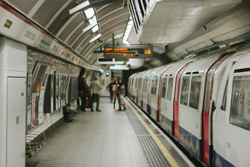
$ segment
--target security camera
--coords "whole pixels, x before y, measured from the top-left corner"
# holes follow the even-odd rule
[[[135,51],[134,54],[135,57],[138,57],[139,55],[138,51]]]

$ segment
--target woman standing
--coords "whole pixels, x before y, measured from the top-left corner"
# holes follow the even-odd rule
[[[115,109],[115,105],[116,99],[118,100],[119,108],[120,111],[121,109],[119,101],[119,93],[118,89],[119,87],[119,83],[117,79],[114,84],[112,90],[113,90],[113,94],[114,104],[113,102],[114,106],[114,110]]]
[[[121,79],[119,81],[120,86],[119,84],[119,93],[120,97],[119,95],[120,99],[119,98],[121,107],[123,107],[123,110],[122,111],[126,110],[125,98],[124,100],[125,96],[125,88],[124,81],[125,80]]]

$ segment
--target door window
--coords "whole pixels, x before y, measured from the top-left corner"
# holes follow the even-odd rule
[[[199,76],[195,77],[192,77],[191,84],[191,88],[189,102],[189,106],[195,109],[198,109],[199,103],[200,92],[201,82],[201,77]]]
[[[148,77],[144,78],[143,89],[144,92],[147,92],[148,82],[148,78],[146,78]]]
[[[173,78],[169,78],[168,86],[167,90],[168,88],[167,93],[167,100],[170,100],[171,102],[173,88]]]
[[[167,86],[167,78],[163,78],[162,81],[162,98],[165,98],[166,94]]]
[[[181,95],[180,102],[181,104],[186,105],[188,104],[188,99],[189,87],[190,77],[183,77],[182,82],[181,91]]]
[[[153,77],[152,79],[151,88],[151,94],[156,95],[158,83],[158,78],[157,77]]]

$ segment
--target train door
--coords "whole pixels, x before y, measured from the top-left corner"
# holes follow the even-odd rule
[[[162,76],[159,89],[158,102],[158,121],[161,122],[161,112],[164,111],[165,113],[165,100],[167,88],[167,76],[163,77]]]
[[[202,157],[204,162],[208,164],[212,163],[211,160],[212,153],[213,149],[211,147],[212,143],[211,138],[211,128],[212,106],[212,99],[213,89],[214,77],[216,70],[219,66],[229,55],[225,55],[227,56],[224,56],[219,59],[211,66],[206,75],[206,85],[205,92],[204,96],[205,96],[202,114],[202,122],[203,126],[202,135],[202,151],[203,149]]]
[[[178,72],[176,76],[175,87],[174,104],[174,113],[173,117],[174,123],[174,136],[177,138],[179,138],[179,99],[180,85],[181,77],[183,73],[184,70],[188,67],[190,63],[187,63],[186,65],[182,67],[182,69]]]

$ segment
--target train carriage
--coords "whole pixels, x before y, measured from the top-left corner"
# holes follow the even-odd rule
[[[193,62],[190,60],[184,60],[171,64],[171,65],[161,76],[161,87],[159,90],[160,93],[161,91],[160,98],[161,98],[160,103],[160,112],[159,117],[160,123],[164,130],[170,134],[173,135],[173,118],[174,120],[173,111],[174,109],[173,105],[174,101],[174,92],[176,81],[176,77],[179,71],[190,62]]]
[[[129,86],[129,97],[134,101],[135,92],[134,83],[135,85],[134,81],[134,77],[138,74],[136,73],[132,75],[131,74],[129,81],[130,79]]]
[[[152,73],[149,79],[150,79],[150,84],[148,96],[149,101],[148,102],[148,112],[152,119],[158,122],[159,121],[158,118],[159,113],[158,110],[159,99],[158,96],[161,91],[159,91],[160,83],[161,78],[160,77],[163,72],[169,68],[169,65],[165,65],[158,68],[154,71]]]
[[[147,112],[148,114],[149,112],[149,99],[150,87],[151,81],[150,83],[150,78],[152,74],[157,68],[156,68],[149,70],[144,74],[142,80],[143,78],[142,84],[143,86],[142,90],[143,88],[142,95],[142,101],[143,107],[142,105],[143,110]]]
[[[223,166],[250,166],[249,156],[250,154],[250,102],[250,86],[250,66],[249,64],[250,60],[250,56],[249,49],[245,49],[244,51],[238,52],[228,61],[226,70],[222,79],[223,81],[219,89],[219,93],[216,105],[216,109],[213,114],[213,142],[214,148],[213,156],[213,161],[214,166],[218,167]]]

